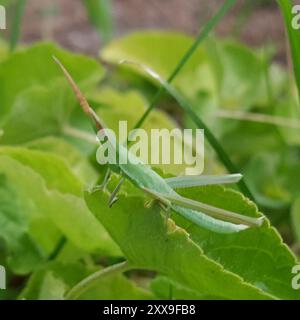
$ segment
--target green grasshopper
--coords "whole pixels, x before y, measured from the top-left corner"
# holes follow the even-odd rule
[[[104,123],[90,106],[88,102],[69,73],[59,60],[54,57],[54,59],[63,72],[76,96],[82,109],[91,120],[97,131],[100,138],[105,137],[107,141],[115,151],[119,159],[128,159],[126,164],[109,165],[109,169],[106,174],[103,185],[97,187],[102,189],[107,183],[110,176],[110,172],[114,172],[122,176],[121,180],[113,192],[110,199],[109,206],[112,206],[116,199],[116,195],[125,179],[127,179],[150,196],[154,201],[158,202],[163,209],[167,211],[172,211],[183,217],[189,221],[199,226],[217,233],[227,234],[240,232],[251,227],[261,227],[265,218],[255,218],[246,216],[219,208],[197,201],[180,196],[174,189],[185,188],[208,185],[237,183],[242,177],[240,174],[235,174],[219,176],[190,176],[165,179],[150,167],[138,159],[124,146],[112,140]]]

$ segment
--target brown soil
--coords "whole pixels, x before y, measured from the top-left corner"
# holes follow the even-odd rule
[[[22,31],[22,40],[26,43],[42,39],[53,39],[65,47],[80,52],[96,55],[101,44],[96,31],[90,26],[81,1],[77,0],[28,0]],[[121,35],[137,29],[162,28],[186,32],[194,35],[223,2],[222,0],[113,0],[113,12],[116,35]],[[241,39],[247,43],[256,46],[260,46],[270,42],[276,45],[278,52],[278,56],[282,61],[285,57],[285,34],[280,13],[274,0],[274,5],[257,7],[242,25],[238,29]],[[217,34],[224,36],[231,35],[236,24],[236,18],[242,9],[244,1],[238,0],[238,5],[223,20],[217,28]]]

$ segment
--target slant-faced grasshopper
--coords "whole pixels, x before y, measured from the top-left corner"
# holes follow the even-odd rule
[[[174,189],[217,184],[228,184],[237,182],[243,177],[239,174],[235,174],[220,176],[201,176],[183,177],[164,179],[149,166],[143,163],[132,154],[121,144],[115,141],[111,141],[112,137],[107,133],[108,131],[104,123],[90,106],[88,102],[69,73],[59,60],[54,57],[55,62],[59,65],[71,86],[83,110],[93,123],[98,133],[98,136],[105,136],[107,140],[115,150],[118,159],[128,159],[126,164],[119,163],[110,166],[110,170],[119,174],[122,176],[121,180],[112,195],[109,205],[113,204],[116,198],[115,197],[124,179],[128,179],[136,186],[145,192],[161,205],[164,210],[172,211],[201,227],[205,228],[218,233],[234,233],[242,231],[250,227],[259,227],[263,224],[264,218],[255,218],[246,216],[209,205],[180,196]],[[109,174],[107,174],[102,188],[109,178]]]

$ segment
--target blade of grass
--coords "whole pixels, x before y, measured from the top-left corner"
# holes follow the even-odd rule
[[[222,19],[228,11],[232,8],[236,1],[237,0],[227,0],[214,16],[210,19],[203,29],[199,34],[192,46],[188,49],[186,53],[175,68],[167,80],[167,83],[172,83],[187,62],[197,49],[202,42]],[[137,123],[134,128],[136,129],[142,126],[149,114],[159,101],[165,90],[162,86],[153,99],[148,108],[141,118]]]
[[[65,299],[68,300],[76,300],[79,296],[85,292],[94,285],[101,279],[117,274],[123,273],[132,269],[134,268],[126,261],[125,261],[118,264],[113,265],[101,270],[96,272],[85,278],[80,282],[77,284],[66,294]]]
[[[151,102],[148,108],[141,118],[137,123],[134,128],[136,129],[141,127],[151,112],[159,101],[161,97],[168,87],[177,76],[187,62],[199,46],[203,41],[231,8],[232,8],[236,1],[234,0],[227,0],[214,16],[212,17],[199,34],[192,46],[188,49],[186,53],[175,68],[165,83],[165,86],[161,84],[161,86],[157,93]],[[185,100],[184,106],[181,105],[185,110],[191,117],[191,118],[198,127],[205,130],[207,139],[219,157],[219,158],[230,173],[235,173],[239,171],[233,163],[214,135],[209,129],[207,125],[203,122],[193,110],[190,104]],[[251,192],[244,180],[240,180],[238,184],[241,191],[248,197],[253,200],[255,199]]]
[[[292,12],[293,4],[291,0],[277,0],[279,6],[283,17],[284,19],[286,29],[288,36],[290,47],[292,57],[293,61],[294,71],[296,82],[298,90],[298,95],[300,99],[300,30],[297,30],[292,27],[293,14]]]
[[[51,261],[56,259],[64,247],[67,242],[67,238],[63,236],[62,236],[55,247],[51,253],[48,258],[48,261]]]
[[[112,9],[112,5],[111,0],[83,0],[87,13],[91,22],[96,28],[104,43],[106,43],[111,40],[113,33],[113,26]]]
[[[10,39],[10,51],[13,52],[16,48],[19,42],[21,31],[22,20],[24,13],[25,6],[26,4],[26,0],[18,0],[15,6],[15,13],[12,25],[12,29]]]
[[[244,121],[260,123],[289,128],[294,129],[300,129],[300,121],[296,119],[292,118],[283,117],[270,115],[266,114],[250,112],[238,111],[229,111],[222,109],[221,109],[217,111],[216,116],[222,118],[226,119]]]
[[[211,145],[217,154],[219,158],[226,167],[230,173],[234,174],[239,171],[231,161],[229,157],[218,140],[213,133],[205,123],[200,119],[187,99],[183,96],[168,82],[163,80],[155,71],[148,67],[144,65],[137,63],[129,61],[124,61],[120,62],[124,64],[129,64],[133,65],[142,70],[146,73],[151,77],[159,82],[164,90],[177,101],[180,107],[187,113],[198,128],[204,129],[205,135]],[[251,192],[246,183],[241,179],[237,184],[242,192],[249,198],[254,201],[254,198]],[[129,136],[129,140],[133,140],[131,136]]]

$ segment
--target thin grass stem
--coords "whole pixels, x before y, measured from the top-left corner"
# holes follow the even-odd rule
[[[92,287],[101,279],[117,274],[122,273],[129,270],[134,268],[126,261],[121,263],[113,265],[101,270],[96,272],[89,276],[84,279],[72,288],[67,294],[65,298],[65,299],[70,300],[75,300],[81,295]]]
[[[25,6],[26,4],[26,0],[17,0],[17,2],[15,8],[15,14],[12,26],[12,29],[10,39],[10,51],[13,52],[16,48],[19,42],[21,33],[22,20],[24,13]]]

